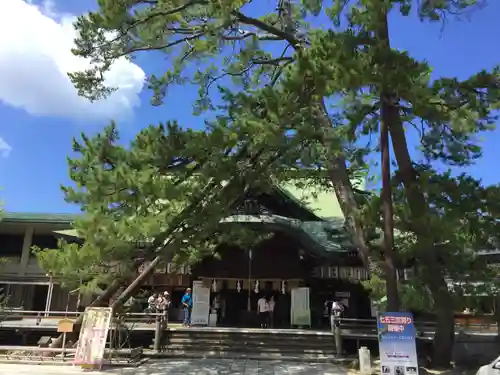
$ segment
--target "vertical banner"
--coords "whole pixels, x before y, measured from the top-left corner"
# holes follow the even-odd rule
[[[377,318],[378,337],[379,343],[381,371],[382,375],[418,375],[418,365],[416,349],[416,333],[412,314],[405,312],[387,312],[385,313],[380,313]]]
[[[74,364],[84,366],[89,366],[101,368],[103,363],[107,338],[112,318],[112,308],[106,307],[88,307],[85,311],[79,337],[79,339],[74,360]]]
[[[370,306],[371,316],[377,318],[379,313],[379,308],[377,303],[372,299],[370,299]]]
[[[191,325],[208,325],[209,320],[210,306],[210,288],[205,287],[202,283],[193,283],[193,305],[191,317]]]
[[[295,288],[291,289],[291,326],[311,326],[310,298],[309,292],[309,288],[305,288]]]

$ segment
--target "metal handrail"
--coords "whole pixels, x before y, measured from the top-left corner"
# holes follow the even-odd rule
[[[2,312],[6,313],[17,314],[21,315],[24,314],[32,314],[36,315],[41,314],[62,315],[78,315],[82,313],[80,312],[66,311],[49,311],[29,310],[10,309],[6,309]]]
[[[73,311],[47,311],[29,310],[7,309],[2,311],[2,318],[15,317],[20,320],[27,319],[36,319],[38,326],[43,320],[48,321],[65,318],[74,319],[83,314],[83,312]],[[376,318],[353,318],[341,317],[340,322],[344,329],[371,331],[376,331],[377,327],[377,322]],[[120,318],[125,319],[125,322],[140,321],[147,319],[164,317],[163,313],[155,312],[120,312],[114,314],[114,319]],[[481,322],[478,323],[472,322],[465,324],[456,320],[455,325],[458,330],[466,329],[472,331],[490,331],[497,328],[496,322],[489,323]],[[431,321],[415,320],[414,324],[417,330],[421,332],[435,332],[436,323]]]
[[[83,314],[83,312],[67,311],[47,311],[25,310],[14,310],[5,310],[2,315],[3,319],[15,318],[16,321],[22,321],[25,319],[36,319],[35,325],[39,326],[43,321],[48,322],[58,319],[65,319],[63,318],[75,319]],[[113,322],[124,318],[126,324],[153,318],[156,320],[160,319],[160,321],[164,315],[163,313],[128,312],[114,314],[113,318]]]
[[[35,352],[60,353],[64,353],[69,354],[74,353],[78,350],[75,348],[66,348],[44,347],[32,346],[0,345],[0,351],[24,351]],[[105,350],[106,353],[128,353],[135,350],[137,348],[110,348],[106,347]]]
[[[40,314],[48,315],[44,317],[49,317],[50,315],[57,316],[72,315],[77,316],[82,314],[85,312],[71,311],[49,311],[27,310],[16,310],[6,309],[2,312],[6,314],[19,315],[33,315],[37,316]],[[125,312],[123,313],[117,313],[114,315],[121,316],[149,316],[147,317],[154,316],[162,316],[162,313],[156,313],[150,312],[152,313],[140,312]]]

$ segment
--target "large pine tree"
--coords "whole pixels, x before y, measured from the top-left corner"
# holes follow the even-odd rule
[[[490,128],[493,122],[492,111],[498,100],[497,71],[481,72],[463,81],[451,77],[431,80],[429,65],[390,47],[388,14],[397,11],[404,17],[417,16],[423,20],[440,21],[447,12],[461,11],[475,4],[469,0],[416,1],[408,0],[361,0],[325,2],[318,0],[296,2],[281,0],[269,10],[261,2],[234,0],[197,0],[187,1],[165,0],[101,0],[97,11],[78,19],[76,26],[80,34],[75,54],[91,58],[96,64],[90,71],[73,73],[71,77],[80,93],[92,99],[100,99],[114,89],[106,86],[102,75],[117,58],[147,51],[162,51],[170,55],[170,69],[163,74],[149,77],[149,85],[154,90],[153,105],[161,104],[171,84],[198,84],[200,96],[196,111],[217,110],[212,91],[221,85],[244,91],[260,100],[256,107],[244,109],[249,119],[257,117],[249,109],[259,112],[258,136],[280,145],[284,137],[280,126],[297,127],[296,135],[316,140],[320,146],[312,148],[318,152],[345,215],[348,228],[365,264],[369,266],[370,253],[350,178],[348,156],[364,154],[359,148],[353,154],[340,151],[348,149],[362,135],[377,133],[380,125],[389,132],[398,168],[396,174],[402,183],[411,218],[411,229],[417,237],[415,256],[420,266],[420,277],[433,297],[438,326],[435,338],[434,364],[449,363],[453,338],[453,305],[436,247],[440,239],[428,224],[434,214],[429,206],[420,175],[411,158],[404,127],[420,122],[421,144],[427,159],[462,165],[470,162],[480,154],[474,135]],[[397,307],[393,268],[390,261],[385,269],[392,309]],[[194,75],[192,65],[197,67]]]

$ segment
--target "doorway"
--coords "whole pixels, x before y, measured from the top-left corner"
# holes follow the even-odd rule
[[[48,290],[48,285],[35,285],[34,288],[33,292],[32,305],[32,310],[35,311],[45,311],[46,304],[47,300]]]

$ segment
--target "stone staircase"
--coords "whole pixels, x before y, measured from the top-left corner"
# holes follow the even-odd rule
[[[164,331],[164,336],[162,340],[162,351],[157,355],[166,356],[175,356],[199,358],[209,357],[222,358],[238,358],[268,360],[293,360],[313,362],[332,362],[337,360],[334,351],[333,337],[331,333],[300,330],[256,329],[221,328],[198,328],[194,327],[189,329],[181,328],[174,328]]]

